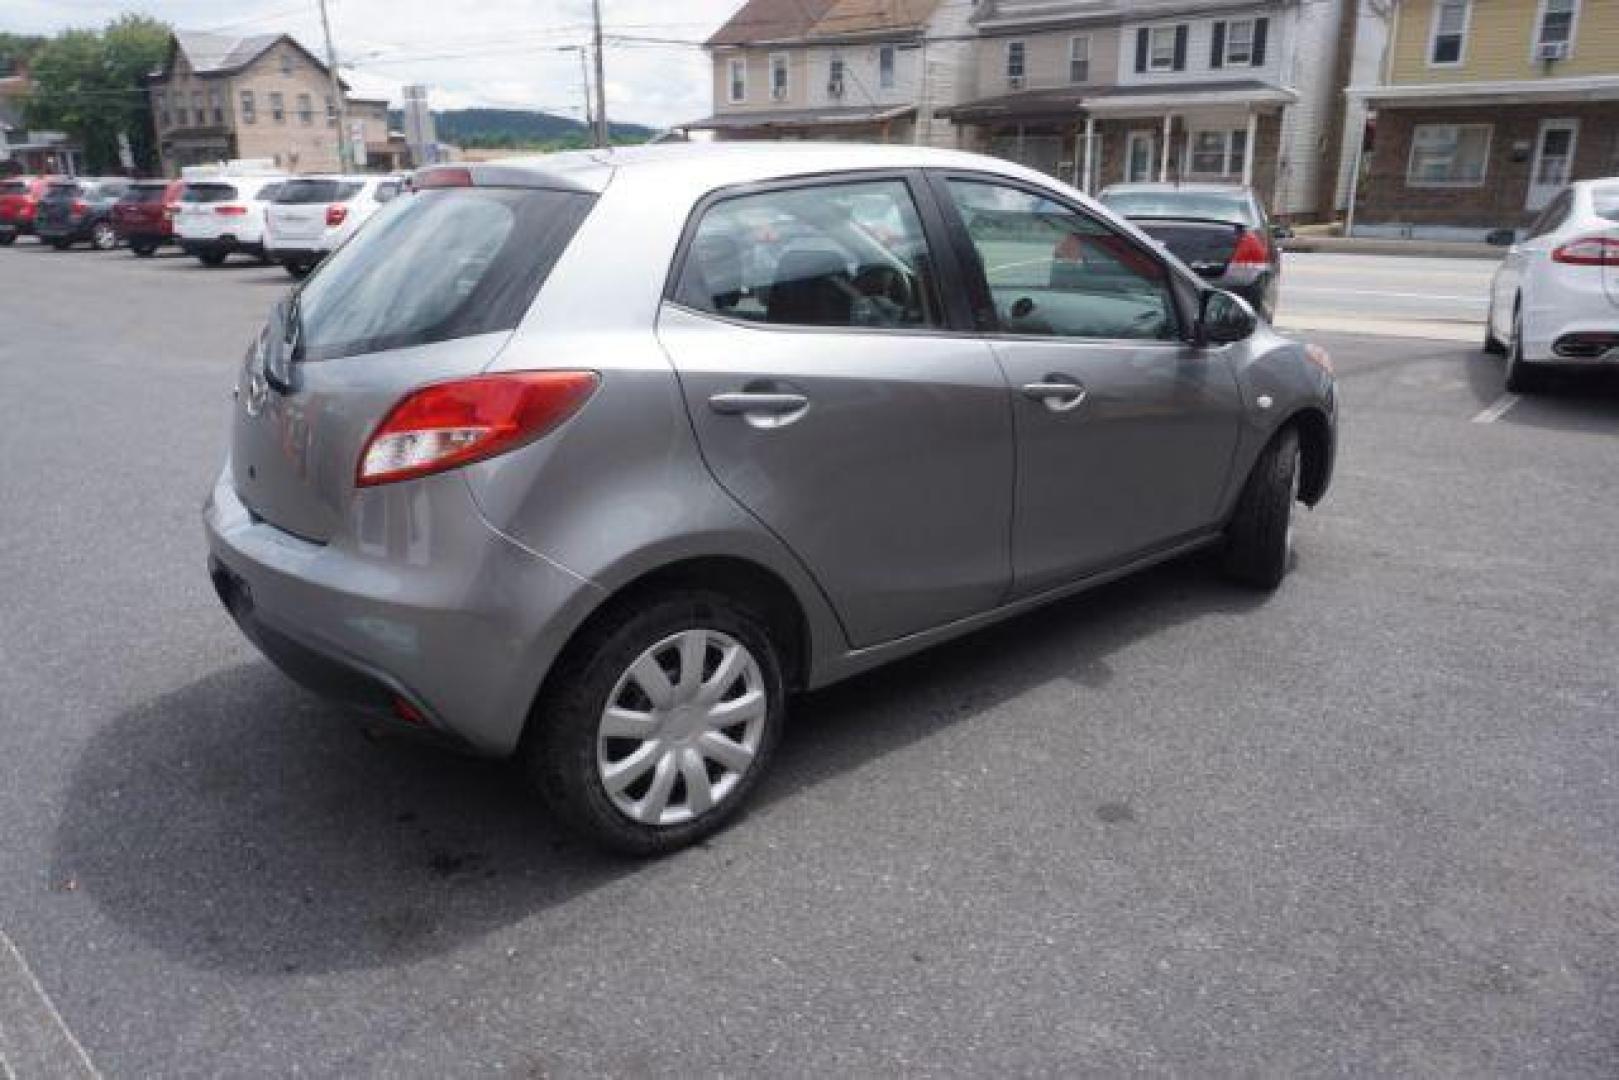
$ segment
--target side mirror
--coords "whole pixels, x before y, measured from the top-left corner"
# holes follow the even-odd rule
[[[1199,317],[1200,339],[1207,344],[1222,345],[1242,341],[1252,336],[1259,324],[1259,319],[1251,306],[1243,299],[1231,293],[1218,290],[1209,290],[1201,294]]]

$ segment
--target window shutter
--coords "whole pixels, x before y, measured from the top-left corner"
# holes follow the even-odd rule
[[[1215,69],[1223,68],[1225,38],[1227,25],[1225,21],[1217,21],[1213,24],[1212,37],[1212,43],[1210,57],[1210,68]]]
[[[1176,27],[1174,54],[1174,63],[1173,67],[1176,72],[1185,70],[1186,65],[1188,28],[1184,23]]]
[[[1141,73],[1147,71],[1147,65],[1150,35],[1148,28],[1140,28],[1137,33],[1135,63],[1135,71]]]
[[[1255,21],[1253,33],[1253,41],[1251,66],[1257,67],[1265,65],[1267,37],[1269,18],[1260,18]]]

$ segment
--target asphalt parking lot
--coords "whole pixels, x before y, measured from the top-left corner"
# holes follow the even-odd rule
[[[1345,417],[1335,490],[1300,522],[1296,571],[1274,597],[1225,586],[1200,558],[1172,564],[797,702],[782,752],[750,814],[707,845],[655,863],[627,863],[583,850],[558,832],[503,768],[398,743],[377,743],[261,661],[218,606],[206,574],[198,510],[225,448],[233,376],[259,316],[290,282],[275,268],[50,251],[23,241],[0,260],[0,870],[0,1075],[591,1074],[1385,1074],[1611,1076],[1619,1072],[1619,390],[1613,379],[1568,385],[1501,410],[1501,363],[1464,343],[1318,333],[1340,368]]]

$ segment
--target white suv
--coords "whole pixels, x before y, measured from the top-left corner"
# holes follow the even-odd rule
[[[174,225],[175,235],[182,250],[211,267],[222,265],[231,253],[239,251],[263,259],[266,200],[285,177],[273,175],[223,175],[188,181],[178,204]]]
[[[302,277],[402,190],[404,180],[398,176],[325,175],[296,177],[283,184],[269,210],[265,248],[270,259],[283,265],[292,276]]]

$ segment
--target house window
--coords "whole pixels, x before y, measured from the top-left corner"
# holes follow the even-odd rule
[[[279,61],[280,71],[282,75],[291,75],[293,71],[293,58],[290,50],[282,50],[279,56]]]
[[[1574,24],[1578,8],[1578,0],[1543,0],[1537,27],[1536,45],[1559,44],[1567,46],[1572,44]]]
[[[773,100],[781,101],[786,100],[788,93],[788,57],[784,54],[771,54],[770,61],[771,95]]]
[[[217,125],[223,125],[224,119],[223,98],[221,90],[212,87],[208,92],[209,102],[213,123]]]
[[[1408,187],[1479,187],[1484,183],[1493,130],[1490,124],[1451,125],[1437,124],[1433,125],[1419,125],[1414,128],[1407,177]]]
[[[311,94],[301,93],[297,97],[298,114],[300,123],[304,126],[311,126],[313,122],[313,107]]]
[[[879,48],[879,85],[881,89],[893,89],[896,85],[896,47],[891,45],[884,45]]]
[[[274,123],[285,123],[284,96],[280,91],[269,93],[270,109]]]
[[[1254,24],[1253,20],[1238,20],[1227,23],[1223,61],[1226,66],[1246,66],[1252,64],[1253,56]]]
[[[1021,86],[1025,76],[1026,45],[1021,41],[1012,41],[1006,45],[1006,55],[1005,72],[1009,85],[1016,87]]]
[[[329,94],[325,99],[326,122],[329,127],[337,125],[337,109],[333,98]]]
[[[168,96],[164,90],[156,93],[156,102],[160,127],[169,127],[171,122],[171,115]]]
[[[204,103],[204,95],[201,90],[191,92],[191,107],[194,124],[201,126],[207,123],[207,116]]]
[[[746,61],[742,58],[734,58],[729,61],[728,68],[729,101],[735,103],[743,102],[746,98]]]
[[[1458,65],[1462,59],[1471,6],[1470,0],[1440,0],[1435,4],[1429,58],[1432,65]]]
[[[1148,66],[1150,71],[1169,71],[1176,70],[1177,43],[1179,36],[1180,26],[1162,26],[1154,28],[1150,31]]]
[[[1242,129],[1235,130],[1201,131],[1191,133],[1188,138],[1190,158],[1188,173],[1198,175],[1229,177],[1242,175],[1247,142],[1247,131]]]
[[[1088,81],[1089,69],[1090,40],[1087,34],[1070,37],[1069,60],[1069,83],[1082,84]]]
[[[845,64],[842,56],[834,55],[829,59],[828,80],[828,95],[835,98],[843,96],[845,81]]]
[[[240,94],[240,112],[242,122],[246,124],[256,123],[256,104],[255,95],[252,90],[243,90]]]

